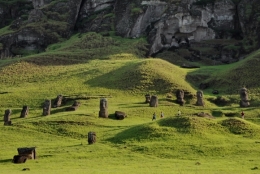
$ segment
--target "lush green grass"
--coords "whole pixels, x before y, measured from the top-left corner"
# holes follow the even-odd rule
[[[238,94],[227,95],[224,91],[222,95],[231,100],[228,106],[218,106],[212,103],[208,99],[213,97],[209,90],[205,90],[205,107],[195,106],[196,98],[192,99],[183,106],[179,106],[175,101],[175,89],[182,89],[195,95],[198,83],[204,79],[210,81],[217,75],[224,76],[226,72],[231,73],[228,69],[243,66],[255,58],[249,58],[236,64],[221,66],[209,66],[198,69],[183,69],[164,60],[156,58],[141,58],[144,44],[142,39],[138,40],[124,39],[118,37],[106,38],[91,33],[84,35],[75,35],[67,42],[55,44],[49,47],[45,53],[16,59],[0,60],[0,97],[1,101],[0,111],[3,115],[6,108],[12,109],[11,119],[13,126],[3,126],[3,120],[0,125],[0,163],[1,173],[15,174],[21,172],[23,168],[30,168],[31,173],[165,173],[192,174],[203,173],[207,174],[220,173],[259,173],[260,120],[260,110],[256,107],[243,108],[245,115],[245,121],[239,117],[241,111]],[[59,94],[78,101],[82,104],[77,111],[68,112],[64,109],[72,104],[73,100],[63,104],[60,108],[52,108],[51,116],[42,116],[42,102],[46,99],[53,99]],[[17,147],[33,147],[35,145],[38,158],[34,160],[29,160],[23,164],[13,164],[10,159],[17,154]],[[109,118],[105,119],[98,117],[100,98],[104,97],[108,99]],[[159,100],[159,107],[150,107],[144,102],[146,93],[157,95]],[[95,131],[97,135],[97,143],[88,146],[87,135],[88,131]],[[30,109],[28,118],[19,118],[21,110],[23,105],[28,105]],[[118,110],[126,113],[128,117],[123,120],[115,120],[114,112]],[[202,112],[213,115],[215,119],[195,116]],[[155,111],[158,120],[152,122],[152,115]],[[164,112],[165,118],[159,119],[160,111]],[[224,117],[228,113],[235,113],[234,117]],[[177,116],[178,109],[182,111],[182,116]],[[254,93],[255,101],[259,100],[255,92]],[[86,55],[92,52],[94,55]],[[89,44],[88,40],[94,41]]]

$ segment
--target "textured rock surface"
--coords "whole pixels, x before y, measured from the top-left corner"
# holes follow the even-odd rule
[[[123,37],[135,38],[146,36],[149,43],[149,50],[146,55],[151,56],[166,49],[173,49],[184,48],[196,55],[191,56],[187,59],[193,60],[200,58],[201,56],[227,63],[233,62],[239,60],[243,55],[252,51],[259,47],[260,34],[260,12],[260,1],[256,0],[243,0],[239,1],[227,0],[204,1],[194,0],[165,1],[149,0],[145,1],[139,0],[71,0],[64,1],[38,0],[29,0],[27,1],[13,1],[9,4],[0,1],[0,28],[9,25],[14,30],[9,33],[0,36],[0,54],[2,58],[22,54],[21,50],[32,51],[35,53],[43,51],[50,44],[57,42],[62,38],[68,38],[75,30],[83,32],[94,31],[108,34],[112,31]],[[228,45],[223,45],[226,41],[203,43],[207,40],[214,40],[216,39],[243,39],[244,43],[234,42],[231,47],[225,47]],[[197,48],[204,48],[212,50],[215,54],[206,53]],[[22,9],[17,8],[22,5]]]

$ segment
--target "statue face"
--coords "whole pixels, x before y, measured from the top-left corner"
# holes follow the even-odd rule
[[[100,108],[106,108],[107,106],[107,100],[105,99],[101,99],[100,102]]]
[[[203,97],[203,93],[200,91],[198,91],[197,94],[197,98],[202,98]]]
[[[242,99],[246,99],[248,97],[247,90],[244,88],[242,88],[240,92],[240,96]]]
[[[184,92],[182,90],[178,90],[176,93],[177,98],[179,99],[183,99],[184,97]]]

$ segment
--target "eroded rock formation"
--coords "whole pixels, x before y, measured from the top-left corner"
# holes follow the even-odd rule
[[[108,34],[112,31],[121,36],[131,38],[135,38],[147,36],[149,44],[148,56],[153,55],[163,50],[168,49],[188,48],[191,54],[197,53],[189,58],[191,59],[203,56],[226,63],[237,61],[244,53],[254,50],[258,45],[260,38],[260,24],[259,19],[260,1],[254,0],[243,0],[239,1],[227,0],[202,1],[198,0],[181,0],[177,1],[143,0],[72,0],[65,1],[37,0],[29,0],[27,1],[12,1],[11,5],[6,6],[6,2],[0,2],[0,28],[9,25],[8,21],[13,21],[9,26],[14,30],[0,36],[0,52],[1,58],[18,55],[24,53],[24,50],[35,53],[44,51],[48,45],[59,41],[60,38],[68,38],[75,30],[83,32],[94,31]],[[246,47],[238,43],[231,43],[232,47],[227,47],[223,42],[217,43],[213,39],[245,39]],[[212,55],[199,50],[198,47],[205,47],[205,45],[210,49],[214,50],[216,54]],[[19,6],[23,7],[22,10],[18,10]],[[208,40],[211,42],[203,43]]]

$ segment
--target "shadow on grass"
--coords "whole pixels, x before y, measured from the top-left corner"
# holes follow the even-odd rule
[[[52,108],[51,113],[52,114],[60,113],[61,112],[65,112],[66,110],[65,111],[66,107],[61,107],[63,108]],[[69,106],[68,105],[68,107],[69,107]]]
[[[1,161],[0,159],[0,163],[11,163],[12,161],[12,159],[2,159]]]
[[[115,114],[113,113],[114,114],[110,114],[109,113],[108,118],[114,120],[118,120],[115,118]]]

